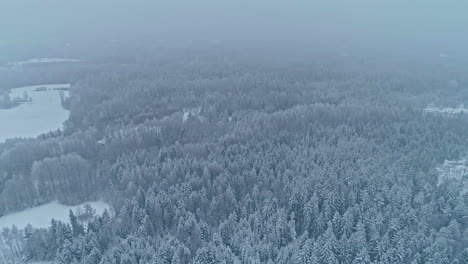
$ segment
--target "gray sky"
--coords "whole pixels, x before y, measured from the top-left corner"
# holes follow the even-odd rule
[[[312,46],[341,50],[345,52],[376,52],[399,51],[408,53],[425,51],[438,53],[463,53],[468,44],[468,1],[403,0],[381,1],[358,0],[352,1],[329,0],[325,1],[277,1],[273,0],[199,1],[125,1],[119,0],[105,1],[0,0],[0,44],[15,43],[30,45],[52,41],[63,42],[72,42],[77,41],[92,46],[94,42],[113,41],[138,42],[147,41],[157,41],[166,43],[219,42],[223,45],[249,45],[256,46],[283,45]]]

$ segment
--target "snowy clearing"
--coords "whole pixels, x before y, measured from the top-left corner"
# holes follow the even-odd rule
[[[59,220],[63,222],[69,222],[69,211],[71,208],[74,212],[78,208],[83,208],[84,204],[89,204],[92,208],[96,210],[96,214],[101,215],[105,209],[110,210],[110,205],[102,201],[89,202],[79,205],[75,206],[71,206],[63,205],[56,201],[54,201],[46,204],[7,215],[0,218],[0,230],[6,227],[10,227],[15,224],[19,229],[23,229],[25,227],[30,224],[34,227],[41,228],[45,228],[49,226],[52,219]]]
[[[462,194],[468,194],[468,159],[460,159],[462,160],[449,161],[445,161],[444,164],[437,168],[438,173],[439,171],[438,185],[439,185],[446,181],[453,181],[463,185]]]
[[[0,109],[0,143],[9,138],[22,137],[35,137],[41,134],[62,128],[64,121],[69,117],[69,111],[63,108],[61,104],[60,94],[62,91],[57,89],[69,88],[71,84],[49,84],[45,85],[40,85],[30,86],[12,89],[9,94],[12,99],[17,97],[22,98],[25,93],[31,98],[32,102],[23,103],[16,107],[9,109]],[[68,92],[63,90],[64,96],[68,96]]]
[[[34,58],[36,59],[24,60],[26,61],[9,62],[8,65],[14,67],[20,67],[24,65],[33,64],[55,63],[74,62],[80,62],[83,60],[76,59],[56,58]]]
[[[460,114],[468,114],[468,108],[465,108],[463,104],[459,105],[457,108],[449,107],[438,107],[432,104],[423,109],[423,113],[430,114],[448,116],[454,116]]]

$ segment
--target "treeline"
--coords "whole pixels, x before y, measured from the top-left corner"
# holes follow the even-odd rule
[[[330,65],[272,66],[236,63],[217,57],[193,57],[155,63],[133,63],[124,70],[110,70],[88,75],[71,88],[69,107],[72,113],[63,130],[31,140],[11,140],[0,146],[0,210],[5,213],[55,199],[71,203],[103,197],[113,205],[116,215],[96,216],[85,226],[70,217],[70,225],[54,222],[49,229],[30,229],[21,242],[27,260],[54,260],[58,263],[120,264],[133,263],[450,263],[468,263],[467,202],[459,186],[438,183],[437,166],[447,159],[457,159],[467,154],[468,120],[464,115],[449,119],[421,115],[423,106],[429,102],[449,102],[465,92],[458,87],[448,87],[444,95],[432,82],[447,86],[450,74],[442,72],[431,77],[417,72],[412,77],[403,72],[351,71]]]
[[[79,235],[84,234],[84,226],[88,226],[88,231],[93,223],[91,221],[97,212],[87,203],[83,208],[79,207],[74,211],[69,210],[69,216],[70,224],[65,224],[52,219],[50,223],[51,227],[47,229],[37,229],[30,225],[27,226],[23,229],[19,229],[14,225],[10,228],[4,228],[0,233],[0,260],[4,263],[21,263],[22,260],[29,259],[53,259],[60,244]],[[103,212],[102,219],[110,218],[107,210]]]
[[[0,237],[0,258],[3,262],[12,263],[17,260],[22,258],[23,246],[25,241],[24,238],[24,234],[22,230],[19,230],[15,225],[11,228],[5,228],[1,230]]]
[[[91,161],[94,155],[90,155],[93,145],[87,145],[90,139],[83,138],[83,135],[77,134],[64,140],[60,136],[33,140],[14,140],[5,144],[13,143],[13,146],[2,152],[0,156],[1,177],[0,184],[0,214],[4,214],[57,199],[66,204],[73,204],[82,202],[92,198],[102,187],[96,185],[95,165]],[[88,137],[93,133],[87,133]],[[95,138],[92,144],[96,144]]]

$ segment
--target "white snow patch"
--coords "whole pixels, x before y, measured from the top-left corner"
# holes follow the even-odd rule
[[[0,143],[9,138],[22,137],[35,137],[41,134],[49,132],[57,129],[61,129],[64,121],[68,119],[69,111],[62,107],[60,97],[61,91],[56,89],[69,88],[71,84],[48,84],[44,85],[39,85],[17,88],[10,91],[10,98],[21,97],[26,92],[33,102],[24,103],[12,109],[0,109]],[[68,91],[63,91],[64,97],[68,96]],[[45,91],[38,91],[35,89],[43,90]]]
[[[185,123],[188,119],[191,113],[192,112],[184,112],[183,115],[183,122]]]
[[[33,64],[53,63],[73,62],[80,62],[83,60],[76,59],[56,58],[36,58],[32,59],[23,61],[11,62],[8,63],[9,66],[18,67],[20,67],[24,65]]]
[[[101,215],[106,209],[110,210],[110,205],[102,201],[88,202],[75,206],[71,206],[63,205],[56,201],[54,201],[46,204],[0,217],[0,230],[7,227],[10,228],[15,225],[20,229],[24,228],[29,224],[37,228],[44,228],[49,227],[51,220],[54,219],[64,222],[69,222],[69,210],[71,209],[75,212],[77,208],[83,208],[84,205],[89,204],[95,210],[97,215]]]
[[[463,187],[462,194],[468,194],[468,159],[462,159],[453,161],[446,160],[441,166],[437,168],[439,174],[438,181],[438,185],[439,185],[446,181],[454,181],[460,183]]]
[[[97,141],[98,144],[105,145],[106,143],[106,138],[105,137]]]
[[[460,114],[468,114],[468,108],[467,108],[462,104],[460,104],[457,108],[447,107],[438,107],[434,104],[430,104],[425,108],[423,109],[423,113],[432,114],[437,115],[452,116]]]
[[[202,115],[203,107],[204,106],[199,106],[199,107],[188,109],[184,108],[183,110],[182,123],[185,123],[189,118],[193,118],[198,119],[198,120],[203,122],[207,120],[207,118]]]
[[[185,123],[191,116],[197,118],[201,119],[201,107],[195,107],[197,108],[188,109],[184,109],[183,112],[183,123]]]

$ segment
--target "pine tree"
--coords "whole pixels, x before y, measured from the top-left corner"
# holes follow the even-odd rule
[[[216,252],[213,251],[211,247],[203,247],[199,249],[198,249],[196,253],[196,255],[194,261],[195,264],[213,264],[218,263],[217,257],[216,256]]]
[[[101,252],[97,248],[93,248],[89,254],[90,255],[85,256],[85,257],[82,263],[85,264],[99,264],[101,260],[102,256]]]
[[[69,213],[70,224],[72,228],[72,233],[74,238],[78,237],[79,235],[83,235],[84,233],[84,229],[82,225],[78,222],[77,218],[74,214],[72,210],[70,210]]]
[[[344,234],[340,240],[339,239],[338,254],[338,258],[340,262],[340,263],[345,264],[351,263],[352,259],[352,246],[350,245],[350,241]]]
[[[361,248],[356,256],[353,261],[352,264],[371,264],[371,262],[369,254],[366,247],[362,247],[364,248]]]
[[[308,264],[319,264],[319,260],[318,257],[316,253],[317,250],[314,242],[312,239],[308,239],[304,244],[301,249],[300,253],[300,257],[301,263]]]
[[[182,261],[177,253],[177,251],[173,256],[171,262],[171,264],[182,264]]]
[[[151,236],[154,235],[154,230],[153,225],[150,220],[148,215],[146,215],[143,220],[141,225],[139,228],[138,232],[143,235]]]
[[[57,222],[55,219],[51,219],[51,224],[48,230],[47,235],[47,242],[46,240],[47,246],[47,250],[49,258],[53,258],[52,257],[56,252],[58,247],[57,242]]]
[[[314,192],[314,194],[310,199],[304,206],[304,218],[305,230],[308,231],[314,238],[318,234],[317,225],[317,219],[319,216],[319,207],[317,195]]]
[[[334,233],[333,232],[333,227],[331,221],[328,222],[328,227],[325,232],[321,239],[322,243],[321,248],[322,255],[321,253],[321,259],[324,263],[328,263],[332,264],[339,263],[336,257],[335,253],[337,250],[338,242]]]
[[[356,230],[352,235],[351,237],[353,248],[356,255],[362,248],[367,247],[366,231],[364,225],[360,220],[356,226]]]
[[[65,244],[62,245],[57,253],[56,259],[56,263],[59,264],[69,264],[73,262],[74,260],[74,256],[72,248],[72,243],[67,240],[66,239]]]

